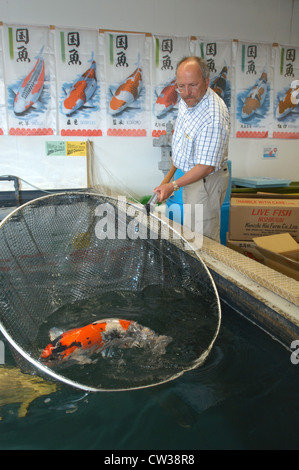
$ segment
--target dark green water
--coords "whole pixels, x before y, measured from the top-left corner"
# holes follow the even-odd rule
[[[18,404],[7,404],[1,408],[0,435],[0,449],[66,449],[143,450],[259,449],[299,449],[299,410],[298,403],[299,381],[299,365],[293,365],[290,360],[290,353],[276,342],[236,313],[224,307],[221,330],[210,355],[203,365],[166,384],[147,389],[121,392],[103,392],[87,394],[61,385],[53,395],[38,398],[30,404],[26,418],[17,418]],[[7,353],[6,362],[12,364],[12,357]]]

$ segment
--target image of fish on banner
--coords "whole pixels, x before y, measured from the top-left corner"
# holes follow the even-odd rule
[[[205,59],[210,69],[210,88],[222,98],[230,112],[231,109],[232,95],[232,50],[231,41],[222,41],[210,39],[200,39],[200,37],[196,43],[196,55]]]
[[[2,27],[0,24],[0,135],[8,134],[7,133],[7,129],[6,108],[5,92],[4,75],[3,51],[2,38]]]
[[[251,137],[264,138],[269,137],[272,123],[273,105],[273,76],[271,64],[272,64],[272,45],[265,44],[239,43],[238,45],[236,67],[236,116],[235,123],[236,137]]]
[[[288,46],[275,46],[275,63],[274,67],[275,81],[274,104],[274,112],[273,137],[280,138],[299,138],[299,48]]]
[[[190,44],[190,37],[158,36],[153,35],[152,40],[153,53],[152,70],[152,82],[153,86],[151,107],[152,109],[152,137],[159,137],[163,134],[166,134],[166,125],[170,122],[173,126],[176,119],[178,110],[178,103],[180,98],[177,92],[176,73],[176,67],[179,60],[186,56],[191,55]]]
[[[56,55],[59,111],[59,128],[61,136],[102,136],[101,122],[100,83],[99,77],[100,73],[99,44],[98,31],[78,30],[73,29],[69,30],[56,28],[55,33],[57,56]]]
[[[106,116],[107,136],[147,136],[149,125],[148,121],[149,107],[149,93],[150,85],[149,78],[150,70],[149,66],[150,50],[145,34],[111,33],[105,31],[104,36],[106,67],[106,107],[107,111]]]
[[[4,25],[3,45],[6,76],[6,83],[8,118],[8,134],[13,135],[52,135],[56,133],[56,94],[54,52],[54,44],[53,29],[45,27],[35,27],[11,25]]]

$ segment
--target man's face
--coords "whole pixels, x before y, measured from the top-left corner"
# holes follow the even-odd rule
[[[203,97],[209,85],[209,78],[204,80],[202,74],[199,64],[196,62],[183,62],[179,67],[177,71],[177,89],[182,99],[184,100],[188,107],[192,107],[199,103],[199,102]]]

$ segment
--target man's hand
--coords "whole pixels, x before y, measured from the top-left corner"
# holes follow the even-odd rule
[[[172,183],[166,183],[168,184],[163,184],[155,188],[154,187],[154,192],[157,194],[158,198],[158,200],[160,203],[169,198],[172,194],[174,190],[174,187]]]

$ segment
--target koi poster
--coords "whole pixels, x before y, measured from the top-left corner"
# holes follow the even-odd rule
[[[209,39],[198,39],[196,46],[196,55],[206,60],[210,70],[210,86],[225,102],[229,111],[231,110],[233,77],[232,58],[232,50],[231,41],[224,41]]]
[[[112,33],[104,31],[105,62],[106,104],[106,114],[107,136],[144,136],[148,135],[150,125],[149,120],[150,72],[150,43],[147,39],[145,34],[123,33]]]
[[[13,135],[22,135],[26,136],[39,135],[51,135],[56,133],[56,87],[54,45],[54,33],[52,29],[47,27],[21,26],[15,25],[3,25],[3,46],[5,65],[7,106],[8,114],[8,134]]]
[[[2,25],[0,25],[0,135],[3,135],[7,133],[7,129],[6,108],[5,92],[4,75],[4,66],[3,57],[2,36]]]
[[[62,136],[102,136],[101,90],[100,83],[100,74],[101,74],[99,34],[97,30],[62,29],[56,28],[55,31],[56,49],[58,109],[59,125],[59,131]]]
[[[236,137],[263,138],[269,137],[272,125],[273,111],[273,65],[272,54],[273,50],[272,45],[240,42],[238,45],[236,63],[236,80],[235,129]]]
[[[153,36],[152,41],[153,52],[152,57],[152,98],[151,102],[152,118],[152,137],[159,137],[163,134],[166,134],[166,124],[170,122],[173,126],[177,117],[178,109],[178,103],[180,98],[177,92],[176,75],[176,66],[180,59],[191,54],[190,46],[191,42],[190,37],[158,36]]]
[[[284,138],[288,139],[293,138],[299,139],[299,47],[284,46],[280,45],[275,47],[274,83],[274,111],[273,138]]]

